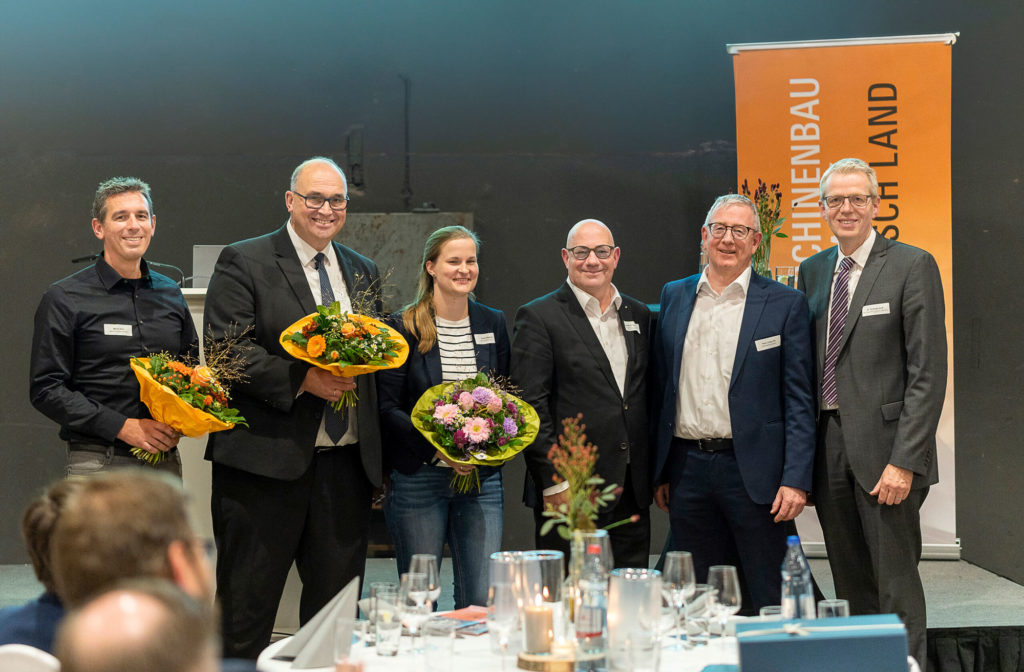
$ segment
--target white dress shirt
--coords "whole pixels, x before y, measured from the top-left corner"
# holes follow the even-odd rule
[[[731,438],[732,434],[728,398],[728,392],[752,269],[748,267],[719,294],[712,289],[705,270],[699,279],[694,307],[687,329],[680,366],[674,435],[682,439]]]
[[[606,309],[602,311],[598,299],[574,285],[571,281],[567,281],[585,313],[607,357],[620,393],[624,394],[628,355],[625,337],[618,311],[623,300],[617,289],[612,284],[613,297]]]
[[[867,238],[849,257],[853,260],[848,279],[847,310],[848,310],[858,283],[869,256],[877,235],[872,227]],[[842,253],[841,248],[837,248],[837,258],[833,273],[830,290],[829,309],[826,315],[831,317],[831,310],[836,281],[842,260],[847,257]],[[831,319],[826,319],[826,326],[825,343],[828,343]],[[822,405],[823,410],[835,410],[837,406]]]
[[[316,304],[321,304],[321,291],[319,274],[314,259],[317,253],[323,252],[325,259],[324,263],[335,299],[339,304],[342,312],[351,312],[352,308],[345,281],[333,245],[328,244],[323,250],[317,250],[300,238],[289,220],[286,228],[299,260]],[[347,431],[335,445],[325,430],[325,417],[320,421],[315,446],[348,445],[358,442],[357,415],[353,406],[349,409],[348,418],[349,422]]]

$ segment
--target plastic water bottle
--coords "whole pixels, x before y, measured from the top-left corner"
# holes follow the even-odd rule
[[[587,548],[579,583],[580,597],[579,607],[575,615],[575,630],[578,650],[581,655],[577,656],[576,671],[607,669],[606,658],[607,605],[608,593],[608,578],[601,561],[601,545],[591,544]]]
[[[814,619],[816,614],[816,608],[810,569],[801,547],[799,537],[791,534],[787,539],[787,550],[781,570],[782,579],[781,596],[781,608],[783,619]]]

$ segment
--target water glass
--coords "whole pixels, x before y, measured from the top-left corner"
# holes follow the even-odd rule
[[[688,606],[687,617],[687,644],[694,646],[702,646],[707,644],[709,640],[709,628],[712,604],[715,597],[715,590],[707,584],[696,584],[693,598]]]
[[[633,669],[634,648],[645,652],[651,639],[657,642],[661,610],[662,578],[660,571],[647,569],[621,568],[613,570],[610,574],[608,608],[608,647],[610,668],[618,670]],[[644,664],[642,653],[637,653],[638,661]]]
[[[373,634],[375,630],[377,616],[376,616],[378,597],[379,593],[384,592],[397,594],[399,588],[398,584],[391,582],[374,582],[370,584],[368,603],[368,617],[370,625],[370,633]]]
[[[426,669],[432,672],[449,672],[453,667],[454,645],[456,634],[456,629],[459,623],[451,619],[442,617],[434,617],[423,624],[423,635]]]
[[[796,288],[798,271],[797,267],[789,266],[778,266],[775,270],[775,277],[778,282],[792,288]]]
[[[830,618],[844,618],[850,616],[849,602],[844,599],[826,599],[818,602],[817,611],[817,615],[819,619]]]
[[[726,636],[726,628],[729,616],[738,612],[741,606],[742,597],[736,567],[726,565],[717,565],[709,568],[708,577],[708,583],[715,591],[714,599],[709,603],[713,605],[712,615],[718,617],[720,625],[720,636]]]
[[[395,656],[398,652],[402,628],[400,616],[397,608],[398,598],[398,591],[378,591],[376,617],[376,650],[378,656]]]
[[[519,608],[515,586],[508,583],[494,583],[488,588],[487,621],[492,651],[496,649],[504,657],[508,650],[511,632],[516,628],[519,620]]]

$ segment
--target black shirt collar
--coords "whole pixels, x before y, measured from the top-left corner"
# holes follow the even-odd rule
[[[120,281],[124,280],[130,283],[131,281],[124,278],[106,262],[102,252],[97,259],[95,265],[96,271],[102,285],[108,290],[116,286]],[[140,263],[141,277],[139,282],[148,285],[151,279],[146,261],[141,258]]]

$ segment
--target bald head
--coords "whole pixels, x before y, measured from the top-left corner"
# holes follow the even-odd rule
[[[164,672],[215,672],[219,667],[219,648],[216,637],[217,627],[210,608],[190,597],[171,583],[163,581],[152,581],[126,585],[102,594],[68,616],[57,633],[56,651],[64,672],[147,672],[153,670]]]
[[[566,247],[562,251],[562,258],[567,270],[568,278],[572,285],[598,299],[602,310],[606,309],[614,294],[612,279],[621,251],[616,247],[610,229],[600,221],[593,219],[585,219],[576,223],[570,230],[567,236]]]
[[[566,244],[566,249],[570,249],[576,245],[576,239],[585,236],[589,237],[595,234],[601,236],[606,236],[609,245],[614,246],[614,240],[610,229],[603,223],[595,219],[585,219],[576,223],[568,232]]]

